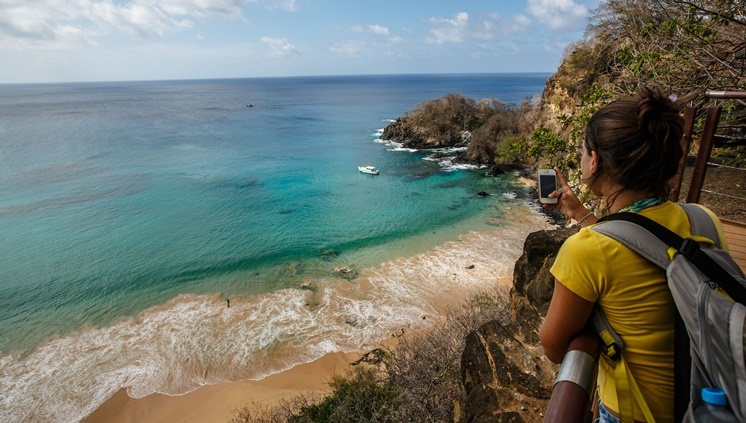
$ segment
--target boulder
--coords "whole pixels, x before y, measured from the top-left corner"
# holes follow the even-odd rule
[[[550,274],[550,269],[563,242],[570,236],[577,232],[577,227],[539,231],[529,234],[524,243],[523,253],[514,266],[513,279],[513,287],[511,291],[511,304],[514,314],[513,318],[522,334],[529,342],[538,343],[538,328],[549,307],[554,287],[554,277]]]
[[[338,276],[344,279],[348,280],[352,280],[358,277],[358,273],[354,268],[348,267],[341,267],[339,268],[335,268],[334,271]]]
[[[554,280],[549,270],[564,239],[577,232],[576,228],[533,232],[526,238],[522,255],[514,266],[514,285],[510,297],[512,316],[506,325],[496,320],[487,323],[468,335],[461,361],[461,373],[465,394],[460,407],[460,421],[464,423],[499,422],[539,422],[543,420],[543,413],[547,406],[558,367],[545,357],[538,339],[538,329],[551,301]]]
[[[518,422],[541,421],[541,416],[551,395],[552,380],[554,376],[553,369],[547,364],[548,360],[537,357],[535,349],[528,346],[514,336],[509,326],[503,326],[499,321],[491,321],[468,335],[461,365],[461,369],[466,395],[462,422]]]

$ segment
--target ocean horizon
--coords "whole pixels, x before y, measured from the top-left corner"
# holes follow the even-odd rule
[[[484,177],[485,170],[432,157],[436,151],[413,151],[379,138],[385,126],[420,103],[455,91],[474,99],[491,98],[514,104],[540,96],[550,73],[497,74],[381,75],[0,85],[0,309],[0,421],[80,421],[122,387],[134,398],[157,392],[176,396],[218,382],[261,378],[333,352],[369,349],[399,329],[420,330],[438,319],[440,305],[495,285],[500,278],[511,274],[526,234],[549,225],[527,197],[525,184],[515,175]],[[381,175],[360,174],[356,166],[376,165]]]

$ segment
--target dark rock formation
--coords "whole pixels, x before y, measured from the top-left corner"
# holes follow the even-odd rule
[[[417,125],[410,118],[404,117],[396,120],[385,127],[380,139],[393,141],[402,143],[405,148],[425,149],[429,149],[449,147],[466,146],[470,138],[470,133],[467,131],[447,131],[439,134],[433,133],[432,129]]]
[[[568,237],[577,232],[577,227],[569,228],[534,232],[528,235],[524,243],[523,253],[515,264],[513,278],[514,284],[511,293],[511,305],[514,312],[514,321],[518,327],[522,336],[529,342],[538,343],[538,328],[548,309],[554,285],[554,278],[549,271],[559,249],[562,244]]]
[[[335,268],[334,271],[338,276],[344,279],[348,280],[352,280],[358,277],[358,271],[351,267],[341,267],[339,268]]]
[[[495,165],[495,166],[490,167],[490,169],[486,172],[486,176],[499,176],[505,174],[505,171],[500,167]]]
[[[545,358],[538,340],[538,328],[550,302],[553,288],[553,278],[549,271],[559,248],[566,238],[576,232],[575,228],[530,233],[525,242],[523,254],[516,263],[514,271],[514,287],[511,293],[511,306],[514,314],[509,324],[504,325],[497,321],[489,322],[467,336],[465,349],[462,356],[461,371],[466,394],[461,409],[461,422],[540,422],[551,395],[551,391],[558,367]]]
[[[466,395],[464,411],[462,418],[462,422],[505,422],[540,421],[539,414],[543,412],[542,403],[551,397],[551,384],[545,383],[553,377],[550,367],[540,359],[518,339],[511,333],[512,329],[493,320],[467,336],[465,349],[462,359],[462,374]]]

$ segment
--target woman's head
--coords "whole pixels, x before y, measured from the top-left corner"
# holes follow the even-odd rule
[[[607,105],[593,115],[586,128],[584,145],[585,153],[589,155],[595,152],[597,156],[595,170],[592,175],[587,175],[586,182],[594,192],[600,191],[600,184],[616,187],[616,191],[612,195],[629,190],[665,197],[668,192],[668,181],[675,175],[683,153],[680,143],[683,131],[683,123],[680,113],[681,107],[690,97],[674,101],[658,89],[652,88],[643,88],[636,97],[618,100]]]

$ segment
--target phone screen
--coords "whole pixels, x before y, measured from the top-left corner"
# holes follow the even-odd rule
[[[548,197],[552,192],[556,190],[556,176],[552,175],[540,175],[540,189],[541,187],[540,197]]]

